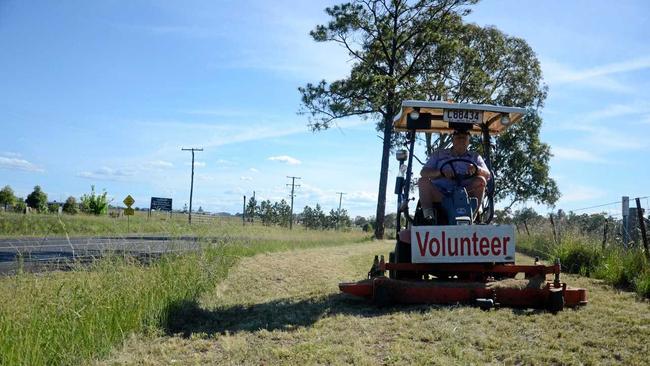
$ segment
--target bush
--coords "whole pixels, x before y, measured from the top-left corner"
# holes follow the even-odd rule
[[[5,211],[7,210],[9,206],[13,205],[16,200],[16,198],[13,191],[10,186],[6,185],[1,191],[0,189],[0,205],[4,206]]]
[[[47,211],[47,194],[42,191],[41,187],[37,185],[34,188],[33,192],[28,195],[25,201],[28,207],[35,209],[39,212],[43,213]]]
[[[60,205],[56,203],[53,203],[48,205],[48,212],[50,213],[54,213],[54,214],[58,213],[58,212]]]
[[[77,202],[76,201],[75,197],[69,196],[63,206],[63,212],[74,215],[75,214],[77,214],[78,210]]]
[[[601,259],[601,254],[599,250],[596,246],[576,241],[570,239],[555,248],[554,253],[553,252],[555,258],[559,258],[563,269],[570,273],[577,273],[586,276],[590,276],[599,264]]]
[[[107,192],[105,191],[100,195],[95,193],[93,184],[91,187],[91,194],[86,194],[81,197],[81,201],[82,211],[86,213],[97,215],[106,214],[108,209],[108,205]]]
[[[26,207],[27,207],[25,201],[21,198],[17,198],[13,206],[13,208],[14,212],[19,213],[25,213]]]
[[[639,294],[645,297],[650,298],[650,269],[646,269],[646,270],[638,275],[634,282],[635,291]]]
[[[626,252],[622,250],[609,250],[604,256],[599,266],[594,273],[595,277],[605,280],[606,282],[615,286],[626,287],[634,287],[636,281],[639,276],[648,270],[648,264],[642,252],[637,250],[630,251]]]

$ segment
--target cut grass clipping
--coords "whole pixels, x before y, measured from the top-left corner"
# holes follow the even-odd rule
[[[147,267],[124,258],[105,258],[91,267],[69,272],[57,272],[42,274],[24,274],[0,279],[0,365],[24,365],[77,364],[103,356],[132,333],[156,329],[169,322],[169,314],[180,303],[196,300],[199,295],[225,277],[228,270],[238,258],[264,252],[329,245],[338,245],[366,239],[360,233],[310,232],[298,230],[292,233],[276,228],[267,228],[268,236],[254,241],[232,237],[206,247],[199,252],[165,257]],[[277,239],[275,231],[284,233],[286,240]]]

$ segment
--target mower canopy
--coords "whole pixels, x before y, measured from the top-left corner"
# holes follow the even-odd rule
[[[523,108],[498,106],[493,105],[457,103],[441,101],[429,101],[407,100],[402,103],[401,113],[394,118],[394,130],[400,132],[413,131],[431,133],[450,133],[457,129],[467,130],[475,134],[482,134],[482,126],[487,126],[490,135],[497,135],[510,125],[519,122],[527,110]]]

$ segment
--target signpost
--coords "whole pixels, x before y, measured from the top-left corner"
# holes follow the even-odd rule
[[[130,207],[135,203],[135,200],[130,196],[132,195],[127,195],[127,196],[123,201],[123,203],[127,206],[124,210],[123,214],[128,217],[127,218],[127,231],[131,230],[130,229],[130,221],[129,217],[134,215],[134,209]]]

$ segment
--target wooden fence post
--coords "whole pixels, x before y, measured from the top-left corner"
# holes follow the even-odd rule
[[[556,245],[559,245],[556,229],[555,223],[552,212],[551,214],[549,214],[550,221],[552,226],[553,236]]]
[[[602,246],[603,251],[606,247],[608,231],[608,219],[606,219],[604,225],[603,237]]]
[[[637,212],[638,219],[639,221],[639,225],[641,229],[642,239],[645,251],[646,259],[647,257],[650,261],[650,253],[647,236],[646,231],[645,222],[640,202],[640,198],[636,198]]]

